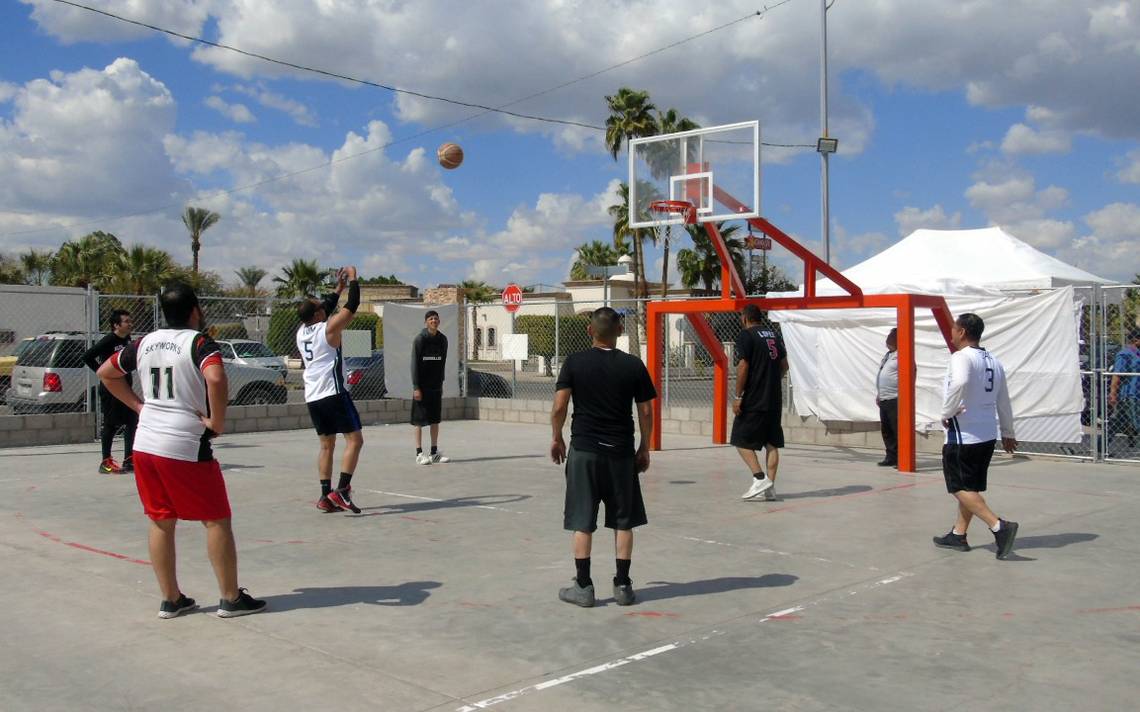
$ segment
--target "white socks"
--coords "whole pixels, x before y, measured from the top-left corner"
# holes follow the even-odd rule
[[[1001,527],[1001,520],[999,519],[997,524],[993,527],[991,527],[991,532],[995,533],[999,532]]]

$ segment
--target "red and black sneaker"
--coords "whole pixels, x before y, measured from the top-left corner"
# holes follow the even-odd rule
[[[122,474],[123,472],[122,468],[116,463],[112,457],[108,457],[102,461],[98,469],[98,472],[104,474]]]
[[[361,509],[354,504],[351,498],[351,486],[341,489],[333,490],[328,496],[329,501],[337,506],[351,511],[355,514],[361,514]]]
[[[322,495],[316,503],[316,507],[322,511],[322,512],[331,513],[343,511],[343,509],[331,501],[328,496]]]

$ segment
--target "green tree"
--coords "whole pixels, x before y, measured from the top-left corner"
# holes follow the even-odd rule
[[[472,303],[472,345],[471,360],[477,360],[479,344],[476,338],[478,326],[478,305],[493,302],[500,292],[483,281],[469,280],[464,280],[459,286],[463,293],[466,301]]]
[[[615,162],[624,142],[631,138],[655,135],[658,130],[657,122],[652,112],[657,108],[649,101],[649,91],[638,91],[622,86],[615,95],[604,97],[610,114],[605,123],[606,131],[604,142]]]
[[[393,274],[386,277],[384,276],[380,276],[358,280],[360,284],[377,285],[389,285],[398,286],[405,285],[405,283]]]
[[[254,266],[247,266],[234,271],[238,277],[241,285],[239,290],[243,296],[254,297],[266,296],[266,292],[258,286],[267,274],[267,270]]]
[[[273,281],[278,283],[277,295],[283,297],[293,297],[298,298],[317,293],[324,281],[324,272],[315,260],[294,259],[290,265],[283,267],[281,275],[274,277]]]
[[[692,240],[694,249],[684,248],[677,253],[677,263],[681,273],[682,285],[691,289],[701,284],[706,291],[711,291],[719,284],[721,275],[721,261],[703,225],[697,224],[684,226]],[[730,256],[739,273],[743,274],[744,264],[744,242],[734,236],[740,229],[737,225],[727,226],[722,222],[717,225]]]
[[[18,261],[6,255],[0,254],[0,284],[25,284],[25,277]]]
[[[114,270],[125,251],[117,237],[112,234],[96,230],[74,241],[66,241],[55,254],[51,264],[51,284],[61,286],[86,287],[90,286],[102,290],[114,277]]]
[[[48,283],[51,273],[51,266],[53,254],[50,250],[40,251],[33,249],[20,255],[20,261],[24,277],[28,284],[42,287]]]
[[[140,245],[133,245],[109,262],[110,274],[103,286],[110,292],[143,295],[151,295],[159,293],[164,286],[177,277],[179,268],[169,253],[161,249]]]
[[[202,234],[220,220],[220,215],[205,208],[187,206],[181,216],[184,224],[190,233],[192,254],[192,272],[197,274],[199,270],[199,254],[201,245],[200,241]]]
[[[577,280],[600,279],[599,277],[591,277],[587,271],[587,267],[606,266],[613,266],[618,264],[618,259],[628,253],[629,245],[625,241],[624,237],[616,237],[617,245],[616,247],[597,240],[580,245],[576,250],[576,258],[570,270],[570,280]]]

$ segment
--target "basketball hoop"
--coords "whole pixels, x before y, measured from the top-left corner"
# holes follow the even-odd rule
[[[678,223],[686,225],[697,224],[697,209],[692,203],[681,200],[658,200],[649,203],[649,210],[653,215],[655,220],[661,221],[653,223],[653,229],[657,243],[670,244],[673,225]]]

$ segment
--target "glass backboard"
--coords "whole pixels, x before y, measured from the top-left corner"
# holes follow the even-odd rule
[[[655,200],[685,200],[696,206],[698,223],[760,216],[760,133],[758,120],[649,137],[630,139],[629,144],[629,189],[631,210],[630,228],[639,228],[682,223],[682,217],[653,213],[648,206]]]

